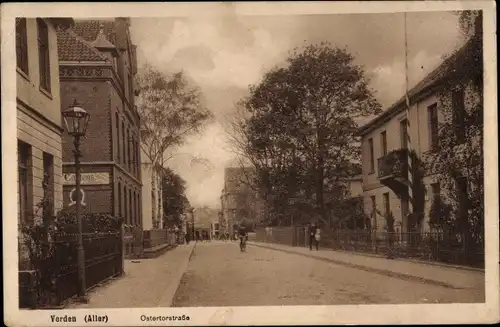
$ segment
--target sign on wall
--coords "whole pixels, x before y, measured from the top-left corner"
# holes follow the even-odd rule
[[[76,204],[76,188],[73,188],[70,192],[69,196],[70,200],[69,206],[72,206]],[[83,189],[80,189],[80,203],[85,206],[86,205],[85,200],[85,193]]]
[[[81,185],[97,185],[110,184],[110,174],[107,172],[101,172],[99,173],[81,173]],[[74,173],[63,174],[64,185],[76,185],[76,177]]]

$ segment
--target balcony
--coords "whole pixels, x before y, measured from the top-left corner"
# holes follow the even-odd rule
[[[390,152],[386,155],[378,159],[378,178],[381,183],[393,190],[396,195],[401,196],[407,193],[408,183],[408,149],[399,149]]]

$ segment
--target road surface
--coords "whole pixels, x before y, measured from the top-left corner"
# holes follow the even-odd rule
[[[315,259],[249,245],[246,253],[240,253],[237,242],[211,242],[197,244],[188,268],[174,297],[174,306],[179,307],[208,306],[254,306],[277,305],[329,305],[352,304],[402,304],[431,303],[468,303],[484,301],[482,292],[468,289],[457,290],[415,281],[409,281],[334,264]]]

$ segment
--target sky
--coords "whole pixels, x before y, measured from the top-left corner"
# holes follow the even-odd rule
[[[230,8],[215,16],[152,18],[132,19],[131,30],[132,42],[138,46],[139,67],[147,63],[167,74],[183,70],[193,84],[201,89],[206,107],[213,112],[215,119],[201,134],[189,137],[178,151],[178,155],[166,164],[187,181],[187,196],[193,206],[218,208],[224,181],[224,168],[234,163],[234,157],[227,145],[224,125],[227,114],[234,110],[234,103],[247,94],[249,85],[257,84],[267,71],[277,65],[282,65],[292,48],[328,41],[334,46],[346,47],[354,56],[356,64],[363,66],[375,95],[385,109],[404,95],[405,87],[404,13],[379,14],[347,14],[259,16],[237,16]],[[419,12],[407,14],[408,76],[410,87],[439,65],[443,58],[460,44],[460,35],[456,16],[448,12]],[[192,163],[193,156],[209,160],[210,166]]]

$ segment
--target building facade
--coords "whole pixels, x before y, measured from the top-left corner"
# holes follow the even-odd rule
[[[221,202],[221,213],[219,216],[220,230],[233,236],[234,230],[234,226],[239,224],[244,221],[256,223],[262,219],[264,214],[264,204],[257,192],[248,185],[249,176],[253,173],[253,169],[248,167],[230,167],[225,169],[224,176],[224,187],[220,198]]]
[[[73,29],[58,31],[59,70],[61,93],[61,105],[60,110],[64,110],[72,105],[75,101],[91,115],[86,136],[81,143],[81,169],[83,196],[82,203],[87,211],[97,213],[111,213],[124,218],[125,226],[142,226],[141,170],[140,166],[139,133],[140,118],[134,104],[133,78],[137,71],[136,47],[131,42],[129,28],[130,22],[129,18],[117,18],[113,20],[77,20]],[[65,136],[63,140],[64,207],[74,205],[74,163],[71,137]]]
[[[20,227],[40,219],[42,215],[55,215],[62,207],[63,200],[62,181],[62,144],[61,137],[64,132],[62,125],[58,58],[56,30],[69,28],[74,22],[69,19],[16,18],[16,43],[17,95],[16,99],[17,115],[18,163],[18,202],[19,210],[18,223]],[[36,210],[37,204],[45,197],[48,201],[48,205],[44,209],[50,212],[40,212]]]
[[[385,227],[385,215],[391,211],[395,219],[396,231],[409,232],[408,215],[409,211],[408,180],[408,167],[406,163],[408,155],[408,137],[411,141],[411,151],[415,151],[418,158],[424,160],[425,154],[437,147],[439,142],[438,126],[445,119],[441,110],[444,99],[452,99],[453,104],[452,111],[458,115],[466,109],[466,98],[470,97],[473,89],[469,86],[457,85],[450,94],[443,94],[443,88],[447,79],[456,71],[469,63],[462,58],[470,46],[467,42],[463,47],[439,66],[408,92],[411,106],[407,117],[405,99],[401,99],[379,116],[360,128],[358,132],[362,139],[362,161],[364,206],[366,214],[372,217],[372,229],[383,231]],[[417,227],[417,231],[426,231],[430,230],[429,221],[429,212],[433,199],[441,194],[442,190],[436,176],[425,171],[423,178],[423,183],[425,187],[425,197],[423,222]],[[410,124],[409,135],[407,127],[408,120]]]

